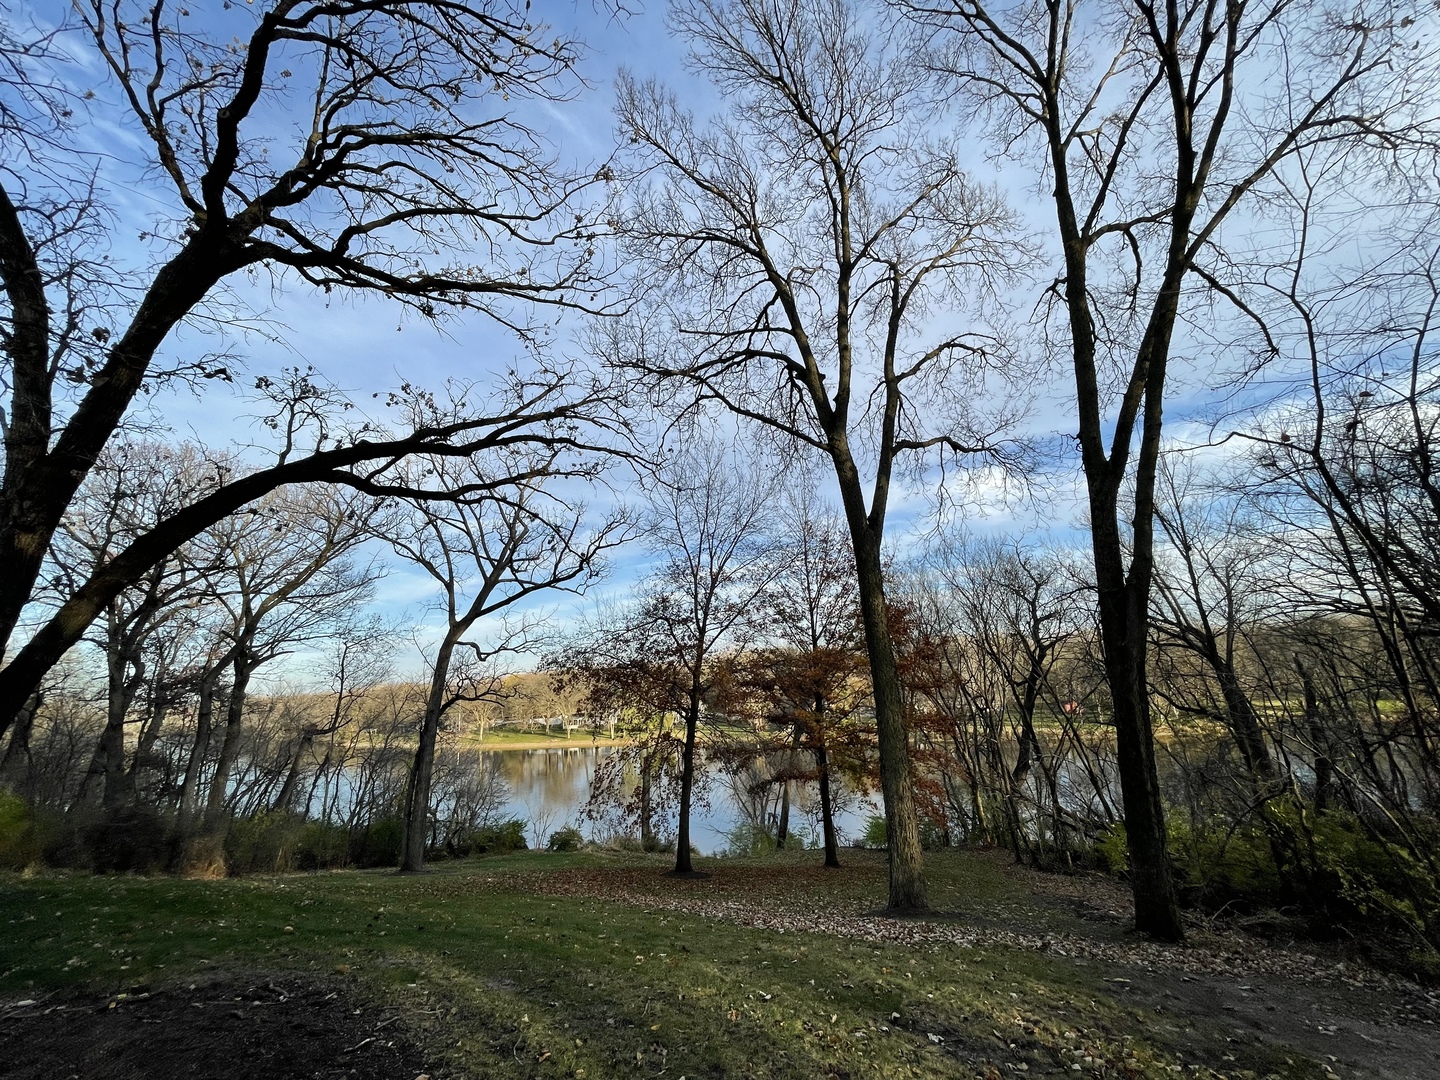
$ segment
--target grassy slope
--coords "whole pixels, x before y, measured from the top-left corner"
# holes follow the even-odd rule
[[[532,854],[443,866],[418,878],[373,871],[201,881],[120,877],[0,877],[0,1001],[81,987],[111,993],[184,980],[203,970],[340,972],[402,1012],[416,1036],[464,1076],[609,1077],[621,1076],[714,1077],[988,1077],[1031,1075],[1176,1076],[1176,1064],[1142,1012],[1114,1000],[1097,968],[1020,950],[885,946],[819,935],[742,929],[722,922],[589,899],[560,899],[535,891],[544,874],[563,869],[642,865],[662,871],[663,859],[585,854]],[[960,857],[932,859],[929,866],[939,904],[960,914],[982,914],[1014,899],[1017,886],[990,866]],[[883,896],[882,867],[874,860],[833,880],[837,897]],[[1307,1063],[1264,1063],[1284,1076],[1319,1076]],[[1185,1076],[1217,1075],[1188,1065]]]

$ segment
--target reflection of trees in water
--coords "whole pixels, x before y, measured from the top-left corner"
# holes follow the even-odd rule
[[[494,812],[495,821],[516,818],[527,821],[529,838],[543,844],[551,832],[571,823],[581,827],[592,839],[603,840],[619,835],[638,836],[639,820],[620,806],[588,812],[593,785],[611,774],[628,801],[639,786],[639,772],[625,745],[524,750],[471,751],[465,757],[482,787],[489,776],[504,792],[502,804]],[[736,823],[768,820],[772,831],[778,791],[774,785],[765,785],[770,818],[755,809],[759,802],[730,783],[730,773],[711,763],[703,769],[702,782],[709,797],[696,805],[706,838],[696,837],[701,851],[719,850]],[[837,822],[843,833],[853,838],[863,830],[865,816],[877,811],[850,785],[840,785],[837,795]],[[819,834],[819,801],[812,784],[791,781],[792,829],[804,829],[814,836]],[[663,799],[657,786],[652,826],[658,838],[673,838],[675,831],[674,801]],[[762,763],[759,776],[774,777],[774,768]]]
[[[726,767],[724,774],[725,786],[737,820],[776,838],[780,832],[783,821],[788,818],[788,831],[801,834],[807,846],[812,846],[821,833],[822,804],[815,783],[799,778],[814,775],[814,754],[804,749],[786,749],[752,757]],[[836,820],[851,818],[861,807],[861,796],[837,775],[831,775],[831,796]],[[846,841],[845,830],[837,825],[841,844]]]
[[[542,805],[547,808],[578,806],[588,798],[596,766],[610,748],[573,747],[522,751],[481,751],[483,766],[497,772],[523,802]]]
[[[433,833],[430,839],[430,847],[448,846],[451,841],[458,843],[468,832],[500,822],[502,810],[512,797],[511,789],[501,772],[485,761],[482,752],[474,750],[442,750],[436,757],[432,789],[432,811]]]

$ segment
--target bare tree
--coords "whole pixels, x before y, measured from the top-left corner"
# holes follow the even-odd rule
[[[535,647],[537,626],[532,616],[508,626],[490,642],[471,637],[480,621],[549,590],[582,591],[600,575],[602,554],[625,535],[624,515],[592,522],[584,507],[569,506],[558,488],[567,478],[563,455],[551,453],[504,464],[497,472],[523,478],[502,489],[489,488],[450,504],[423,502],[406,504],[390,516],[378,531],[402,558],[421,568],[438,587],[445,623],[434,653],[417,747],[406,791],[401,870],[421,871],[430,829],[431,789],[438,733],[446,712],[458,702],[478,700],[501,693],[499,673],[492,664],[497,657]],[[441,475],[458,492],[475,485],[475,471],[442,458],[412,465]]]
[[[1140,1],[1112,6],[1083,0],[944,0],[903,5],[937,37],[932,65],[953,77],[989,110],[992,135],[1005,152],[1035,169],[1054,212],[1053,243],[1061,266],[1052,289],[1055,343],[1070,353],[1077,396],[1079,449],[1087,486],[1104,650],[1116,724],[1138,929],[1165,940],[1183,937],[1167,850],[1146,687],[1147,627],[1153,571],[1155,486],[1169,367],[1189,289],[1205,289],[1245,320],[1255,319],[1241,286],[1247,254],[1223,232],[1243,203],[1253,209],[1292,156],[1310,146],[1346,139],[1396,148],[1425,134],[1416,125],[1427,61],[1410,50],[1418,32],[1383,5],[1363,5],[1344,20],[1297,0],[1262,5],[1188,0],[1161,6]],[[1274,347],[1261,330],[1261,352]]]
[[[675,713],[683,719],[684,733],[679,749],[678,820],[675,874],[693,874],[689,827],[696,784],[697,737],[706,700],[712,690],[717,650],[742,644],[750,615],[775,571],[767,552],[766,517],[777,483],[760,462],[738,456],[716,442],[700,441],[663,462],[656,471],[639,527],[657,562],[617,621],[590,628],[566,647],[557,664],[585,687],[591,712],[634,707],[652,714]],[[669,733],[661,730],[652,745],[641,751],[641,830],[648,829],[651,775],[672,750]]]
[[[289,753],[290,764],[284,781],[271,806],[274,811],[294,811],[303,771],[318,739],[329,738],[355,722],[365,695],[378,686],[391,670],[394,628],[379,617],[361,610],[350,610],[342,615],[325,650],[325,673],[329,684],[321,696],[329,707],[321,715],[306,718]],[[308,799],[300,808],[302,813],[309,813]]]
[[[844,742],[841,730],[869,696],[868,666],[864,656],[854,557],[845,525],[835,511],[822,503],[810,473],[794,471],[786,492],[772,554],[777,564],[774,577],[764,594],[759,627],[769,645],[742,663],[741,682],[761,699],[763,716],[790,729],[796,745],[811,752],[815,761],[812,777],[818,786],[825,867],[839,867],[839,844],[834,819],[833,758],[838,745]],[[782,810],[776,839],[778,848],[785,847],[791,771],[782,773]]]
[[[1201,663],[1220,695],[1220,708],[1200,708],[1221,720],[1229,730],[1256,792],[1263,800],[1277,775],[1259,713],[1242,680],[1241,668],[1247,653],[1246,629],[1258,622],[1268,597],[1259,577],[1264,564],[1260,544],[1244,539],[1259,530],[1243,504],[1217,490],[1206,491],[1191,464],[1169,455],[1161,459],[1156,515],[1164,541],[1156,556],[1153,619],[1160,652],[1179,650],[1194,655]]]
[[[881,13],[837,0],[686,0],[671,7],[672,24],[691,46],[693,64],[713,81],[725,104],[720,116],[700,124],[662,86],[621,78],[618,108],[622,135],[635,149],[651,183],[638,188],[622,224],[641,280],[651,287],[636,326],[614,338],[607,350],[618,365],[684,388],[698,401],[714,401],[828,457],[833,467],[854,553],[864,631],[872,672],[890,853],[890,910],[922,910],[926,899],[894,648],[887,617],[883,564],[884,532],[896,470],[904,462],[994,462],[1007,456],[1001,437],[1017,411],[994,403],[985,386],[1007,356],[1002,341],[983,315],[990,288],[1026,259],[1012,216],[994,191],[968,178],[953,146],[933,139],[926,123],[938,107]],[[960,310],[969,299],[968,320],[939,313]]]
[[[356,605],[367,600],[380,573],[374,565],[358,565],[348,556],[365,538],[374,503],[366,497],[319,488],[270,494],[246,514],[217,523],[197,544],[214,549],[205,561],[222,567],[211,598],[216,607],[219,654],[209,668],[212,687],[224,673],[229,675],[220,745],[204,806],[204,828],[208,833],[220,830],[230,794],[230,778],[240,756],[249,685],[260,667],[300,647],[332,637]],[[187,778],[197,777],[211,745],[208,724],[200,725]]]
[[[234,321],[219,290],[238,273],[261,271],[329,293],[383,296],[429,320],[449,312],[480,311],[532,340],[535,334],[507,301],[573,304],[595,285],[593,230],[573,205],[582,188],[601,182],[591,168],[577,179],[547,157],[544,141],[517,119],[509,98],[552,101],[574,91],[577,46],[529,22],[519,2],[467,3],[456,0],[279,0],[256,9],[237,4],[205,26],[181,4],[84,1],[73,27],[99,64],[146,156],[132,163],[161,181],[152,194],[164,207],[142,237],[158,254],[149,268],[113,265],[102,191],[81,137],[67,126],[63,80],[43,84],[32,56],[44,44],[17,40],[8,21],[0,50],[6,154],[0,155],[0,322],[3,346],[5,472],[0,487],[0,642],[7,644],[34,590],[47,545],[80,485],[144,388],[169,380],[229,380],[235,375],[223,341],[217,352],[167,367],[164,353],[181,324],[207,331]],[[306,448],[285,445],[273,467],[255,470],[166,517],[107,563],[0,669],[0,732],[7,728],[46,671],[113,597],[152,564],[217,521],[279,485],[320,481],[366,483],[372,470],[411,452],[461,455],[520,439],[535,425],[576,413],[568,381],[556,375],[498,402],[476,394],[444,416],[407,408],[402,429],[336,424]]]
[[[224,463],[207,461],[194,447],[173,448],[147,440],[128,440],[109,445],[78,492],[54,539],[48,563],[55,573],[43,586],[42,599],[58,602],[72,592],[77,579],[83,580],[161,517],[213,489]],[[208,569],[176,552],[149,567],[136,583],[111,599],[89,640],[105,659],[107,721],[77,799],[82,802],[96,797],[107,811],[114,811],[129,802],[133,774],[126,764],[125,728],[138,720],[132,711],[149,681],[167,678],[165,653],[166,629],[185,618],[209,590]]]

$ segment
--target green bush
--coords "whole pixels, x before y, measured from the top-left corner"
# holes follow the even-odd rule
[[[869,849],[882,849],[888,847],[888,838],[886,820],[883,815],[872,815],[867,820],[865,829],[860,840],[860,846]]]
[[[298,870],[315,870],[344,867],[350,863],[350,841],[347,829],[338,824],[310,820],[303,826],[293,858],[294,868]]]
[[[728,832],[723,854],[729,857],[752,857],[772,853],[776,848],[775,836],[763,827],[750,821],[739,821]]]
[[[1107,872],[1117,875],[1127,872],[1129,868],[1128,840],[1124,824],[1118,822],[1109,826],[1092,845],[1091,854],[1097,863]]]
[[[919,833],[921,846],[924,851],[938,851],[950,847],[950,839],[949,834],[944,825],[927,818],[922,818],[919,823]]]
[[[521,819],[512,819],[507,821],[479,827],[447,843],[447,851],[456,858],[484,854],[502,854],[528,849],[525,833],[527,823]]]
[[[360,867],[395,866],[399,864],[404,834],[404,822],[398,815],[379,819],[349,838],[350,859],[353,865]]]
[[[231,873],[238,874],[252,873],[283,872],[293,869],[292,858],[303,824],[301,820],[286,812],[261,813],[251,818],[239,818],[232,821],[225,835],[224,849],[225,861]]]
[[[19,869],[40,860],[41,852],[29,807],[20,797],[0,790],[0,867]]]
[[[348,831],[341,825],[309,820],[289,812],[271,812],[232,822],[225,841],[225,857],[230,873],[261,873],[324,869],[344,867],[351,862],[351,841]],[[383,858],[390,845],[384,844],[376,854]],[[392,861],[398,860],[398,846],[394,846],[395,857]],[[365,865],[385,865],[371,861]]]
[[[547,846],[550,852],[573,852],[579,850],[583,842],[583,837],[579,830],[571,825],[550,834]]]
[[[1239,826],[1224,819],[1195,822],[1173,813],[1167,824],[1167,836],[1183,903],[1207,910],[1224,911],[1260,931],[1328,938],[1344,930],[1364,940],[1370,950],[1386,953],[1387,962],[1427,962],[1414,949],[1433,959],[1440,944],[1440,882],[1416,849],[1384,836],[1376,826],[1340,809],[1317,815],[1313,809],[1288,798],[1270,801],[1255,817]],[[1116,824],[1104,833],[1091,850],[1098,863],[1114,874],[1129,870],[1124,826]],[[1440,836],[1418,838],[1417,850],[1436,850]]]
[[[626,834],[616,834],[606,841],[607,845],[621,852],[630,853],[673,853],[675,849],[673,840],[653,837],[646,842],[635,836]]]
[[[950,847],[950,839],[944,825],[922,816],[918,823],[919,837],[922,849],[926,851],[935,851]],[[888,847],[888,830],[885,817],[881,815],[871,815],[866,822],[866,826],[859,840],[859,846],[868,849],[884,849]]]
[[[181,840],[168,821],[156,809],[149,807],[128,807],[106,814],[81,827],[82,842],[92,868],[97,873],[117,872],[162,873],[176,866],[180,854]]]

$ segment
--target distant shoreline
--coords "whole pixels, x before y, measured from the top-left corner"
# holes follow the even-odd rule
[[[626,737],[593,736],[587,732],[577,732],[568,736],[531,734],[527,733],[512,735],[507,732],[489,733],[482,738],[471,735],[462,735],[459,741],[464,748],[486,751],[498,751],[511,750],[520,751],[559,748],[581,748],[624,745],[633,740]]]

